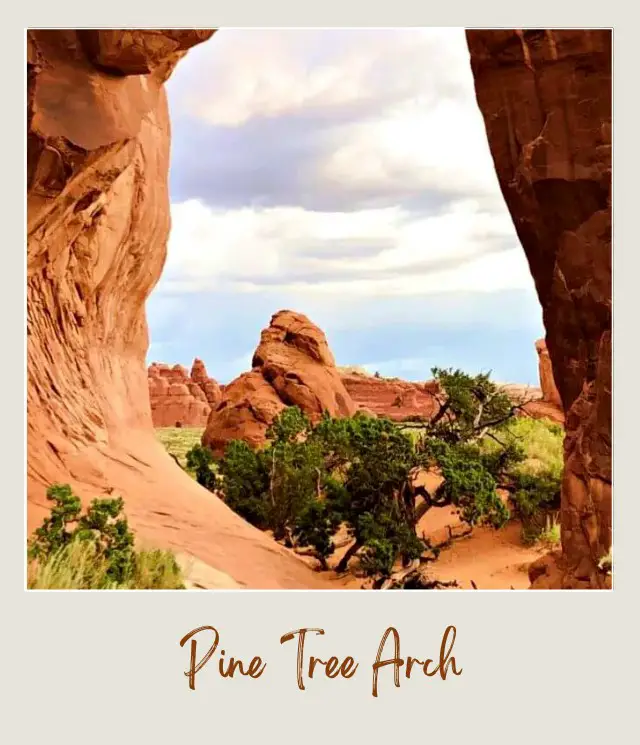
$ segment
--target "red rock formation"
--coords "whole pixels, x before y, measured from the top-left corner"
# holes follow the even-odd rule
[[[202,360],[195,358],[191,370],[191,380],[199,386],[205,395],[205,399],[209,404],[211,408],[216,408],[220,402],[222,393],[219,384],[214,379],[209,377],[207,373],[206,368]]]
[[[153,427],[172,427],[176,426],[193,427],[205,427],[211,410],[217,406],[221,398],[220,388],[215,380],[208,376],[203,362],[195,358],[190,375],[182,365],[169,366],[162,363],[152,363],[148,369],[148,383]]]
[[[606,30],[502,30],[467,32],[477,98],[482,113],[500,186],[531,268],[543,312],[547,343],[555,380],[566,416],[565,469],[562,491],[562,560],[557,572],[535,567],[530,574],[536,586],[604,587],[611,581],[598,571],[598,561],[611,547],[611,32]]]
[[[85,501],[109,492],[122,495],[130,522],[142,542],[186,552],[229,575],[242,586],[273,588],[328,586],[297,558],[245,522],[183,472],[154,440],[144,359],[149,341],[143,306],[164,265],[169,224],[168,176],[169,130],[164,82],[187,47],[212,36],[213,30],[112,31],[30,30],[27,37],[27,184],[28,218],[27,266],[28,362],[28,529],[30,533],[50,510],[44,491],[53,482],[69,483]]]
[[[539,359],[539,374],[542,397],[545,402],[552,404],[562,409],[562,402],[554,379],[550,356],[544,339],[541,339],[536,342],[536,349]]]
[[[288,310],[282,310],[272,317],[269,327],[262,331],[260,343],[253,357],[252,370],[242,375],[225,387],[220,405],[211,413],[202,442],[218,455],[222,455],[227,443],[233,439],[243,439],[255,447],[265,443],[267,427],[285,406],[295,405],[304,411],[313,421],[317,421],[325,410],[333,416],[350,416],[356,412],[356,407],[344,386],[323,332],[305,316]]]
[[[342,373],[341,378],[347,391],[360,410],[367,410],[378,416],[384,416],[396,421],[401,421],[413,417],[430,418],[440,409],[435,396],[437,386],[434,382],[420,383],[409,382],[394,378],[384,378],[356,373]]]
[[[180,365],[170,366],[153,363],[148,367],[148,382],[152,421],[154,427],[205,427],[211,408],[202,387],[190,377],[186,369]]]

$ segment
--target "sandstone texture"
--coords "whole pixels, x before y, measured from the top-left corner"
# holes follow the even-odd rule
[[[562,566],[550,583],[548,570],[535,577],[534,586],[599,588],[605,586],[597,564],[610,548],[612,524],[611,485],[611,90],[612,38],[609,30],[501,30],[497,31],[466,31],[476,92],[500,186],[528,260],[542,307],[548,352],[559,397],[566,416],[565,471],[562,490]]]
[[[417,383],[409,382],[394,378],[383,378],[355,372],[341,374],[342,381],[346,390],[360,410],[397,421],[402,421],[413,418],[431,419],[440,408],[435,396],[439,387],[435,382]]]
[[[188,553],[244,587],[281,588],[323,587],[327,585],[295,556],[246,523],[183,472],[154,439],[145,360],[148,341],[144,304],[164,265],[169,224],[168,173],[169,125],[163,84],[188,47],[211,36],[214,30],[119,30],[115,31],[33,30],[27,31],[27,294],[28,530],[30,534],[50,511],[44,494],[51,483],[70,483],[84,501],[114,493],[124,498],[126,513],[140,543]]]
[[[225,387],[219,405],[211,412],[202,442],[217,455],[222,455],[228,442],[234,439],[242,439],[254,447],[264,444],[268,427],[276,416],[287,406],[297,406],[316,423],[326,411],[332,416],[352,416],[357,411],[357,407],[346,390],[323,332],[304,315],[283,309],[273,316],[269,326],[262,331],[260,342],[252,359],[252,370],[240,376]]]
[[[182,365],[171,366],[161,363],[152,363],[147,370],[152,421],[154,427],[204,427],[207,422],[211,409],[219,403],[221,396],[220,389],[216,381],[208,377],[204,364],[201,360],[195,359],[190,375]]]

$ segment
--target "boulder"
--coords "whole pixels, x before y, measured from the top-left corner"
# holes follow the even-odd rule
[[[211,413],[202,442],[217,455],[222,455],[227,443],[234,439],[241,439],[256,447],[265,443],[267,427],[285,406],[297,406],[316,423],[326,411],[332,416],[352,416],[358,409],[346,390],[323,332],[304,315],[288,310],[281,310],[273,316],[269,326],[262,331],[260,342],[254,354],[251,371],[242,375],[224,388],[221,401]]]

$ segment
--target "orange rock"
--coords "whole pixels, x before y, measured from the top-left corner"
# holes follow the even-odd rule
[[[566,416],[565,473],[562,494],[562,539],[564,562],[560,583],[570,587],[578,576],[585,577],[584,561],[591,562],[590,576],[595,577],[597,557],[606,554],[611,544],[611,315],[612,311],[611,230],[612,35],[610,30],[507,29],[494,31],[470,30],[466,32],[477,99],[483,117],[500,187],[531,269],[542,308],[548,350],[553,364],[554,376]],[[555,397],[547,379],[545,396]],[[576,483],[585,487],[587,499],[582,494]],[[596,524],[587,534],[585,523]]]
[[[207,376],[206,369],[201,360],[195,359],[190,375],[186,368],[178,364],[171,366],[154,362],[148,367],[148,383],[153,425],[157,427],[205,427],[212,408],[218,404],[221,396],[218,383]]]
[[[260,342],[254,355],[252,371],[244,374],[225,387],[221,401],[211,413],[202,442],[219,455],[223,454],[226,444],[232,439],[243,439],[255,447],[265,443],[267,428],[280,411],[287,406],[297,406],[309,416],[312,421],[318,421],[325,411],[334,416],[352,416],[357,408],[344,386],[323,332],[304,315],[284,309],[273,316],[269,326],[262,331]]]
[[[436,383],[416,383],[404,381],[396,378],[385,378],[356,373],[342,374],[342,381],[347,391],[357,405],[374,413],[379,416],[384,416],[397,421],[405,420],[411,417],[417,417],[429,419],[439,410],[439,405],[435,397],[438,387]]]

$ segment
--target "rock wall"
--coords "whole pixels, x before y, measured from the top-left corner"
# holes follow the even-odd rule
[[[342,373],[341,377],[345,388],[359,409],[364,409],[378,416],[384,416],[396,421],[402,421],[412,417],[417,417],[429,419],[440,409],[434,395],[437,391],[437,386],[434,382],[419,383],[409,382],[398,379],[376,377],[365,374],[353,373]]]
[[[152,363],[147,371],[152,421],[154,427],[205,427],[212,407],[217,406],[221,398],[220,388],[215,380],[208,377],[204,363],[196,358],[193,364],[191,374],[181,365],[170,366],[162,363]]]
[[[357,408],[344,386],[323,332],[304,315],[286,309],[274,314],[268,327],[262,331],[260,342],[253,356],[252,369],[225,386],[220,404],[211,412],[202,442],[218,456],[222,456],[228,441],[241,438],[255,448],[265,442],[267,429],[275,417],[287,406],[297,406],[315,422],[326,411],[333,416],[352,416]]]
[[[170,219],[168,193],[169,124],[163,83],[187,48],[212,36],[213,30],[28,31],[27,66],[27,202],[28,206],[27,291],[28,532],[37,527],[48,512],[45,490],[53,482],[70,483],[84,500],[115,493],[124,496],[126,513],[141,542],[192,554],[244,586],[269,588],[322,587],[326,584],[297,558],[245,522],[183,472],[154,440],[145,363],[148,337],[143,303],[162,272]]]
[[[562,491],[562,556],[559,562],[532,569],[533,586],[602,587],[609,582],[596,568],[599,560],[611,546],[611,72],[611,31],[502,30],[466,31],[477,98],[484,120],[500,186],[528,260],[542,307],[548,349],[555,380],[566,416],[565,469]]]

